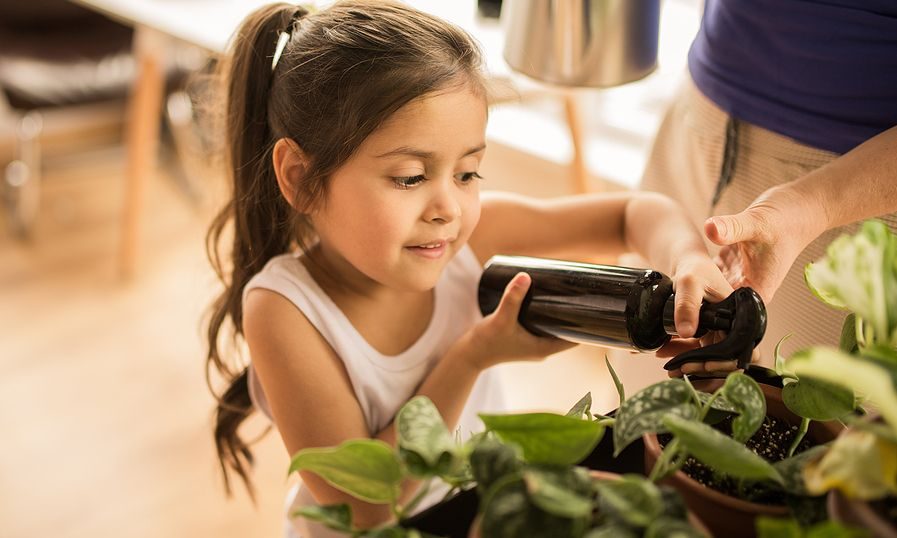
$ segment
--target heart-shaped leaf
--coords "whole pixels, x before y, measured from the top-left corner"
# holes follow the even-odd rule
[[[855,409],[855,397],[852,391],[846,388],[814,378],[805,376],[796,381],[783,387],[782,397],[786,407],[799,416],[813,420],[824,421],[833,420],[843,417]]]
[[[661,492],[656,485],[643,477],[627,475],[618,480],[597,481],[594,486],[598,494],[598,500],[599,512],[614,520],[622,522],[634,527],[645,528],[662,514],[664,509],[664,504]]]
[[[897,433],[897,394],[892,372],[885,364],[880,364],[866,358],[849,355],[833,348],[821,347],[815,347],[794,353],[786,365],[801,379],[810,377],[851,389],[866,396],[874,405],[893,431]]]
[[[447,428],[438,410],[429,398],[422,396],[416,396],[403,405],[396,417],[396,426],[398,438],[397,444],[404,458],[409,462],[409,469],[418,476],[435,475],[447,472],[458,448]]]
[[[339,504],[337,505],[328,505],[324,506],[312,505],[302,506],[292,513],[292,517],[300,516],[320,523],[329,528],[348,533],[352,531],[352,516],[351,507],[347,504]]]
[[[773,466],[741,443],[703,423],[686,419],[673,415],[665,417],[663,421],[669,431],[678,439],[683,449],[696,458],[719,472],[739,478],[760,480],[765,479],[781,484],[783,479]]]
[[[736,410],[740,414],[732,420],[732,437],[737,441],[743,443],[752,436],[762,424],[766,414],[766,400],[757,382],[748,376],[740,372],[733,372],[727,376],[725,383],[721,389],[721,393]]]
[[[544,468],[530,467],[522,474],[530,500],[542,510],[551,514],[567,518],[583,518],[590,517],[592,512],[592,503],[590,481],[587,471],[583,468],[571,467]]]
[[[631,443],[646,433],[661,433],[666,432],[662,420],[665,416],[671,414],[687,418],[697,417],[698,410],[692,399],[692,390],[683,379],[669,379],[645,388],[624,401],[616,414],[613,429],[614,451],[616,456]]]
[[[522,450],[524,459],[531,464],[570,465],[578,463],[592,451],[603,435],[604,427],[596,422],[579,419],[552,413],[526,413],[499,415],[479,414],[488,429],[494,432],[504,441],[517,444]]]
[[[400,464],[391,447],[382,441],[369,439],[349,440],[334,448],[310,448],[301,450],[293,456],[289,472],[305,470],[313,472],[333,486],[362,500],[377,504],[390,504],[398,498],[402,476]]]
[[[591,412],[592,400],[591,393],[587,392],[566,414],[566,416],[575,418],[591,420]]]

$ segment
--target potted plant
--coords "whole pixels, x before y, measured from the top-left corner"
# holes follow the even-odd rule
[[[863,397],[873,412],[851,418],[848,429],[835,441],[827,453],[807,465],[804,474],[808,489],[816,493],[829,492],[829,509],[833,518],[865,527],[878,537],[897,537],[897,394],[897,237],[880,221],[868,221],[852,236],[842,235],[827,248],[826,257],[806,268],[805,275],[808,286],[821,300],[834,307],[848,311],[838,348],[816,347],[797,352],[786,363],[788,370],[803,377],[820,380],[852,390]]]
[[[426,491],[428,482],[437,478],[464,492],[455,499],[475,493],[479,499],[476,506],[477,520],[470,535],[493,538],[522,537],[681,536],[706,536],[689,522],[683,502],[673,490],[655,485],[642,476],[601,474],[576,465],[594,449],[612,418],[590,414],[591,399],[588,393],[565,415],[546,413],[480,415],[488,430],[461,444],[452,438],[434,405],[425,397],[415,397],[402,408],[396,418],[398,437],[396,450],[377,440],[350,440],[336,448],[304,449],[293,457],[290,470],[312,470],[335,487],[368,502],[391,505],[395,522],[370,531],[353,528],[350,508],[346,505],[302,508],[296,515],[312,518],[333,529],[358,537],[398,537],[427,536],[409,515],[422,494],[403,506],[398,503],[400,484],[408,478],[424,481],[419,491]]]
[[[783,397],[784,389],[759,384],[745,373],[733,372],[724,379],[700,380],[693,384],[688,378],[672,379],[650,386],[623,402],[616,416],[613,432],[615,450],[619,452],[635,440],[644,439],[646,468],[652,480],[669,482],[684,496],[688,505],[716,536],[755,536],[755,518],[761,516],[784,517],[795,513],[806,525],[825,518],[819,513],[824,500],[808,498],[801,479],[802,462],[825,448],[808,448],[834,439],[839,429],[838,423],[806,421],[789,410]],[[852,394],[847,408],[837,403],[846,400],[825,400],[814,405],[818,398],[805,398],[809,383],[797,389],[800,403],[818,417],[843,414],[852,408]],[[803,432],[809,430],[809,441],[800,445]]]

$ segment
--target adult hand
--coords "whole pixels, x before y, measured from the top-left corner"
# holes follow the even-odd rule
[[[783,185],[771,188],[760,195],[748,208],[737,214],[711,217],[705,221],[704,230],[707,237],[714,243],[722,246],[716,261],[729,283],[735,288],[747,286],[753,288],[766,303],[770,302],[800,252],[825,229],[825,215],[813,202],[787,186]]]

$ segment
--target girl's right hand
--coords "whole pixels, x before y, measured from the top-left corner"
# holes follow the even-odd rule
[[[517,320],[524,299],[531,283],[531,276],[521,271],[507,285],[497,309],[469,330],[470,355],[479,369],[484,369],[505,362],[520,360],[540,360],[552,354],[571,348],[577,344],[556,338],[536,336],[524,328]]]

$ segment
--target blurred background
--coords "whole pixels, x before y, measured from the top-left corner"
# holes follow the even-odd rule
[[[267,425],[257,419],[249,428],[262,437],[256,445],[258,501],[255,507],[241,489],[230,501],[225,497],[211,435],[213,402],[204,377],[203,314],[220,287],[205,257],[204,234],[227,189],[211,154],[217,143],[202,112],[211,68],[239,19],[261,2],[257,0],[33,0],[0,2],[0,400],[0,537],[40,537],[279,536],[289,459],[276,434],[264,435]],[[408,1],[465,26],[486,49],[489,71],[503,90],[490,115],[483,187],[543,196],[636,188],[659,120],[683,73],[687,49],[700,21],[700,0],[666,0],[662,3],[658,70],[642,80],[614,88],[566,90],[536,83],[510,71],[502,59],[503,30],[488,2]],[[582,346],[541,363],[503,366],[515,409],[564,411],[590,390],[599,413],[616,407],[617,399],[603,362],[607,353],[630,392],[665,376],[654,358]]]

